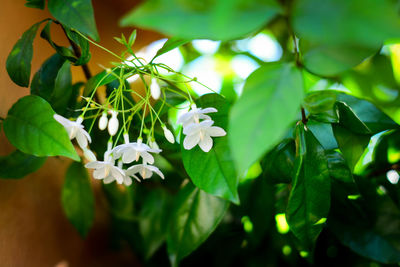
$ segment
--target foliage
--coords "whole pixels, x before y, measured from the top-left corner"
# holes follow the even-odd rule
[[[120,24],[152,29],[172,37],[149,58],[142,58],[134,49],[135,40],[140,37],[135,30],[128,36],[114,37],[124,51],[118,55],[93,41],[99,40],[91,0],[58,1],[49,0],[47,6],[53,16],[31,26],[15,44],[6,62],[7,73],[17,85],[30,88],[30,95],[21,98],[12,106],[2,124],[5,135],[16,150],[9,155],[0,157],[0,178],[21,178],[40,168],[48,156],[64,156],[75,160],[67,170],[61,200],[67,218],[84,238],[89,232],[94,220],[94,199],[88,169],[94,169],[93,177],[104,182],[102,188],[110,213],[113,242],[127,242],[140,259],[149,266],[177,265],[197,266],[206,259],[208,264],[218,266],[339,265],[400,264],[399,228],[400,204],[399,170],[400,158],[399,102],[400,92],[400,18],[395,0],[284,0],[145,1],[121,19]],[[200,58],[211,57],[218,63],[223,88],[206,88],[209,94],[198,95],[195,87],[208,82],[186,76],[185,69],[175,70],[157,61],[178,47],[187,67]],[[114,56],[116,61],[102,71],[81,82],[73,83],[71,68],[80,66],[85,70],[91,57],[89,45],[95,45]],[[53,52],[31,78],[32,44],[41,27],[40,36],[48,42]],[[257,53],[268,48],[259,46],[255,52],[241,48],[242,42],[251,42],[260,36],[267,38],[283,51],[277,59],[265,59]],[[217,51],[211,56],[196,48],[194,39],[219,40]],[[258,66],[248,75],[232,70],[231,62],[240,57]],[[60,46],[53,41],[50,27],[62,27],[71,47]],[[131,88],[128,82],[134,77],[144,84],[144,93]],[[45,1],[28,0],[25,6],[44,10]],[[105,86],[106,97],[99,98],[97,90]],[[75,138],[78,144],[74,147],[70,140]]]

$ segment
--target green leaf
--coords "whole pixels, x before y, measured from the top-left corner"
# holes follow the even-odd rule
[[[267,154],[265,158],[262,160],[263,172],[265,179],[270,180],[274,183],[288,183],[292,181],[294,171],[295,149],[295,143],[293,139],[285,139]]]
[[[177,266],[181,259],[188,255],[205,241],[218,225],[222,219],[229,205],[229,202],[217,197],[208,194],[188,183],[183,189],[181,189],[176,199],[173,210],[171,214],[167,236],[168,255],[173,266]]]
[[[355,0],[351,1],[345,0],[302,0],[294,2],[292,13],[292,22],[296,34],[301,39],[305,39],[314,43],[330,44],[335,45],[349,45],[357,47],[377,47],[386,39],[400,37],[400,22],[398,15],[396,1],[386,0]]]
[[[34,157],[36,156],[26,154],[18,150],[16,150],[10,154],[6,156],[0,156],[0,178],[21,178],[39,169],[43,165],[46,160],[46,157]]]
[[[370,102],[365,100],[360,99],[350,95],[344,93],[340,93],[337,95],[337,99],[339,111],[340,123],[352,131],[357,133],[364,134],[375,134],[385,130],[399,128],[398,124],[395,122],[387,115]]]
[[[62,189],[61,198],[63,209],[68,219],[77,230],[82,237],[85,237],[89,231],[94,221],[94,198],[88,174],[82,163],[73,162],[68,169],[66,173],[64,185]]]
[[[181,143],[182,158],[185,169],[196,186],[208,193],[231,201],[238,204],[239,200],[237,189],[239,178],[235,170],[235,166],[231,155],[228,143],[228,136],[213,138],[214,144],[212,148],[209,152],[204,152],[197,146],[189,150],[183,149],[183,140]],[[228,121],[228,115],[230,107],[229,103],[221,96],[217,94],[208,94],[201,97],[197,103],[201,108],[214,107],[219,111],[210,115],[215,122],[214,125],[226,129]]]
[[[83,96],[88,96],[98,87],[105,85],[114,81],[117,79],[115,75],[112,75],[111,72],[103,71],[102,71],[89,79],[85,86],[83,93]],[[117,69],[116,69],[111,70],[116,73]]]
[[[14,46],[7,59],[6,64],[6,68],[9,75],[13,82],[20,86],[24,87],[28,87],[29,85],[31,70],[31,64],[33,53],[33,41],[40,25],[43,21],[35,24],[28,29],[17,42]]]
[[[171,37],[173,38],[168,39],[164,44],[157,52],[152,61],[159,56],[168,52],[180,46],[189,42],[191,40],[189,39],[184,39],[175,37]]]
[[[136,28],[135,31],[134,29],[129,37],[128,42],[129,47],[132,47],[134,45],[137,35],[137,33]]]
[[[315,242],[323,227],[322,221],[328,216],[330,205],[330,180],[327,160],[323,149],[311,132],[300,121],[296,127],[296,150],[295,173],[293,181],[293,186],[290,194],[286,212],[287,221],[293,234],[298,238],[306,250],[311,250]]]
[[[13,105],[9,111],[3,125],[4,131],[9,141],[16,147],[23,152],[37,156],[65,156],[78,161],[80,160],[63,126],[53,119],[54,112],[49,104],[43,99],[34,95],[30,95],[22,98]]]
[[[233,154],[239,173],[243,172],[253,163],[276,144],[284,135],[290,125],[296,118],[299,113],[299,108],[303,98],[303,87],[302,76],[299,70],[295,68],[292,64],[278,63],[264,65],[258,69],[249,76],[244,86],[243,93],[231,110],[228,131],[228,137]]]
[[[313,119],[313,120],[325,123],[339,123],[339,113],[335,105],[331,110],[326,111],[319,113],[314,114],[310,114],[309,119]]]
[[[258,30],[270,21],[281,10],[275,0],[232,0],[212,1],[168,0],[152,0],[145,2],[125,16],[120,22],[122,26],[138,26],[159,31],[167,35],[176,36],[187,39],[202,39],[227,40],[240,38],[253,32]]]
[[[333,150],[328,150],[330,151],[325,151],[326,156],[328,161],[328,165],[329,171],[331,178],[333,178],[346,183],[354,183],[354,181],[351,170],[349,168],[342,154],[338,152]]]
[[[165,191],[161,190],[153,190],[147,194],[146,199],[142,202],[144,203],[141,211],[139,215],[139,229],[143,239],[143,245],[145,253],[145,258],[148,259],[154,254],[166,239],[167,225],[170,208],[170,197]]]
[[[56,113],[61,114],[65,113],[71,98],[73,96],[72,81],[71,66],[69,62],[64,62],[57,75],[55,79],[54,85],[54,89],[52,93],[50,102]]]
[[[42,9],[43,10],[45,6],[45,0],[26,0],[25,6],[27,7],[34,8]]]
[[[91,0],[48,0],[48,8],[51,14],[59,21],[69,27],[77,30],[87,35],[97,41],[99,40],[98,32],[97,32],[95,20]]]
[[[64,25],[62,25],[69,39],[79,47],[79,48],[80,55],[76,55],[79,57],[78,58],[74,63],[73,61],[74,65],[79,66],[88,63],[91,57],[90,49],[88,40],[85,39],[80,35],[74,31]]]
[[[338,145],[335,138],[331,124],[327,123],[318,122],[313,120],[309,120],[307,123],[307,126],[322,146],[325,150],[335,149],[338,148]]]
[[[336,96],[335,92],[327,90],[322,90],[324,91],[317,91],[309,93],[304,99],[303,103],[308,112],[315,114],[321,113],[332,109],[336,101]]]
[[[333,124],[333,131],[341,152],[342,152],[345,159],[351,170],[354,170],[354,168],[363,153],[369,142],[371,135],[364,135],[355,133],[345,128],[338,124]]]

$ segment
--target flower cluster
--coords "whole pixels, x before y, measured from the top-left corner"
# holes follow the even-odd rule
[[[226,133],[221,127],[213,126],[214,122],[209,115],[205,115],[208,113],[213,113],[217,112],[217,109],[209,107],[204,109],[198,108],[193,104],[190,111],[182,115],[178,118],[177,123],[182,124],[183,130],[183,134],[186,135],[183,142],[184,149],[190,150],[197,145],[205,152],[209,152],[213,145],[213,139],[210,137],[218,137],[225,136]]]

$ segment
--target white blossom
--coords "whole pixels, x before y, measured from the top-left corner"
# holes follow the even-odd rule
[[[175,139],[173,134],[164,124],[162,127],[164,134],[164,135],[168,142],[172,143],[172,145],[175,141]]]
[[[54,119],[62,125],[63,125],[67,132],[71,140],[75,138],[76,138],[78,144],[82,149],[87,147],[89,141],[90,144],[91,142],[91,138],[89,134],[84,130],[84,126],[82,124],[83,119],[82,117],[78,117],[76,121],[72,121],[65,118],[64,117],[57,114],[54,114]]]
[[[153,171],[154,172],[159,175],[163,180],[164,178],[164,176],[162,172],[156,167],[152,165],[142,164],[136,164],[138,165],[134,165],[127,169],[127,174],[132,175],[139,173],[143,179],[147,179],[151,177],[153,175]]]
[[[97,159],[95,155],[91,150],[87,148],[83,148],[84,157],[90,162],[97,161]]]
[[[108,131],[110,135],[110,136],[114,136],[117,132],[119,127],[119,122],[117,117],[118,113],[117,111],[112,110],[111,112],[110,110],[111,116],[111,117],[108,123]]]
[[[124,170],[122,167],[123,162],[121,160],[119,161],[118,162],[118,168],[119,168],[124,172],[123,179],[123,184],[127,186],[130,186],[132,183],[132,178],[136,179],[138,182],[142,182],[141,181],[136,175],[127,173],[127,170]]]
[[[120,145],[114,148],[113,151],[114,157],[117,158],[121,157],[123,163],[130,163],[134,161],[138,161],[141,156],[142,158],[144,163],[148,163],[153,164],[154,162],[154,157],[148,152],[154,153],[158,153],[162,151],[159,149],[150,148],[148,145],[142,143],[142,139],[138,139],[137,142],[129,143]]]
[[[204,114],[209,113],[213,113],[217,112],[217,109],[211,107],[203,109],[202,108],[198,108],[194,105],[192,105],[190,110],[179,117],[177,121],[178,124],[182,124],[184,129],[185,128],[192,123],[199,123],[201,119],[207,120],[211,120],[210,116]]]
[[[118,184],[122,184],[124,181],[125,172],[121,169],[119,167],[115,166],[115,163],[111,156],[109,155],[110,151],[106,151],[105,155],[104,156],[104,161],[96,161],[90,162],[85,165],[85,167],[90,169],[94,169],[93,173],[93,177],[96,179],[103,179],[103,182],[107,184],[112,182],[116,180]]]
[[[108,120],[106,112],[104,112],[100,118],[99,120],[99,124],[98,125],[100,130],[104,130],[106,129],[108,124]]]
[[[215,122],[211,120],[205,120],[199,123],[193,123],[184,128],[183,132],[186,136],[184,140],[183,145],[185,149],[189,150],[198,144],[201,149],[205,152],[209,152],[213,145],[213,141],[211,137],[216,137],[225,136],[226,132],[221,128],[216,126],[212,126]]]
[[[152,78],[151,80],[150,91],[152,98],[155,100],[159,99],[159,98],[161,94],[161,90],[156,78]]]

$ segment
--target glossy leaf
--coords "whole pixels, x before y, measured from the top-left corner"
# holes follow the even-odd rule
[[[73,162],[69,167],[66,173],[65,180],[61,194],[61,198],[64,211],[68,219],[77,230],[82,237],[85,237],[89,231],[94,221],[94,197],[86,168],[81,163]]]
[[[72,85],[72,79],[71,66],[69,62],[64,62],[57,75],[55,79],[54,86],[54,90],[51,95],[51,99],[50,102],[56,113],[60,114],[64,114],[68,106],[70,100],[73,94]]]
[[[295,119],[299,113],[300,105],[303,99],[303,95],[302,76],[299,70],[290,64],[278,63],[264,65],[258,69],[249,76],[245,83],[242,95],[231,109],[228,131],[229,135],[229,141],[239,173],[241,173],[270,149],[283,137],[289,126]]]
[[[28,7],[33,8],[44,9],[45,5],[45,0],[26,0],[25,6]]]
[[[172,209],[167,236],[167,240],[168,252],[172,266],[177,266],[180,260],[188,255],[207,239],[221,221],[229,205],[228,202],[223,199],[210,195],[188,183],[183,189],[181,189],[176,199],[173,210]]]
[[[39,27],[42,22],[38,22],[32,26],[26,31],[24,33],[14,46],[7,59],[6,64],[6,68],[9,75],[13,82],[20,86],[24,87],[28,87],[29,85],[31,70],[31,63],[33,55],[33,41],[35,37]]]
[[[76,61],[73,61],[74,65],[83,65],[89,62],[90,58],[91,58],[91,54],[89,50],[89,42],[80,35],[74,31],[73,31],[64,25],[62,25],[69,39],[77,46],[78,46],[80,55],[76,55],[78,57]]]
[[[329,171],[331,178],[333,178],[346,183],[353,183],[354,181],[351,170],[349,168],[342,154],[334,150],[325,151],[325,153],[327,158]]]
[[[368,144],[371,136],[369,135],[356,134],[343,127],[338,124],[333,124],[333,130],[334,134],[340,149],[343,154],[343,156],[348,164],[351,170],[353,170]]]
[[[46,160],[46,157],[34,157],[36,156],[26,154],[18,150],[16,150],[10,154],[6,156],[0,156],[0,178],[22,178],[27,175],[38,170],[42,166]]]
[[[4,131],[9,141],[17,148],[23,152],[37,156],[65,156],[75,160],[79,161],[79,157],[76,152],[63,126],[53,119],[54,112],[49,104],[43,99],[34,95],[30,95],[22,98],[14,104],[8,113],[3,125]]]
[[[204,2],[184,0],[183,1],[177,0],[172,1],[166,0],[157,1],[147,1],[127,14],[121,21],[121,26],[138,26],[159,31],[167,35],[190,39],[201,39],[228,40],[238,38],[251,33],[259,29],[274,17],[281,10],[275,0],[252,0],[248,1],[234,0],[225,0],[212,2],[208,1]]]
[[[182,158],[185,169],[196,186],[208,193],[231,201],[238,204],[239,200],[237,189],[239,178],[235,170],[235,166],[230,151],[228,143],[228,136],[212,138],[214,143],[212,149],[208,152],[204,152],[197,146],[189,150],[183,149],[183,140],[181,143]],[[228,121],[228,115],[230,107],[229,103],[222,97],[216,94],[208,94],[201,97],[197,102],[198,106],[203,108],[210,107],[216,108],[219,112],[210,115],[214,121],[214,125],[226,129]]]
[[[66,25],[70,28],[73,28],[89,36],[98,42],[99,37],[97,32],[91,0],[72,0],[68,1],[62,0],[48,0],[48,8],[50,12],[57,20]]]
[[[335,149],[338,148],[338,145],[335,138],[331,124],[319,122],[312,120],[307,121],[307,126],[325,150]]]
[[[330,206],[330,181],[328,165],[324,150],[312,133],[301,122],[296,127],[296,151],[295,172],[293,180],[293,186],[290,194],[286,212],[287,221],[293,234],[298,238],[306,250],[311,250],[324,225],[319,221],[327,218]]]
[[[191,40],[189,39],[185,39],[173,37],[173,38],[168,39],[164,44],[157,52],[156,54],[152,60],[153,60],[157,57],[170,51],[180,46],[189,42]]]
[[[263,175],[265,179],[270,180],[275,183],[288,183],[292,181],[294,171],[295,149],[295,143],[293,139],[285,139],[273,149],[268,153],[262,161],[263,171],[264,171]]]
[[[322,91],[317,91],[309,93],[304,99],[304,106],[307,110],[309,112],[315,114],[330,110],[332,109],[335,103],[336,99],[336,94],[333,92],[328,90],[324,90]]]

